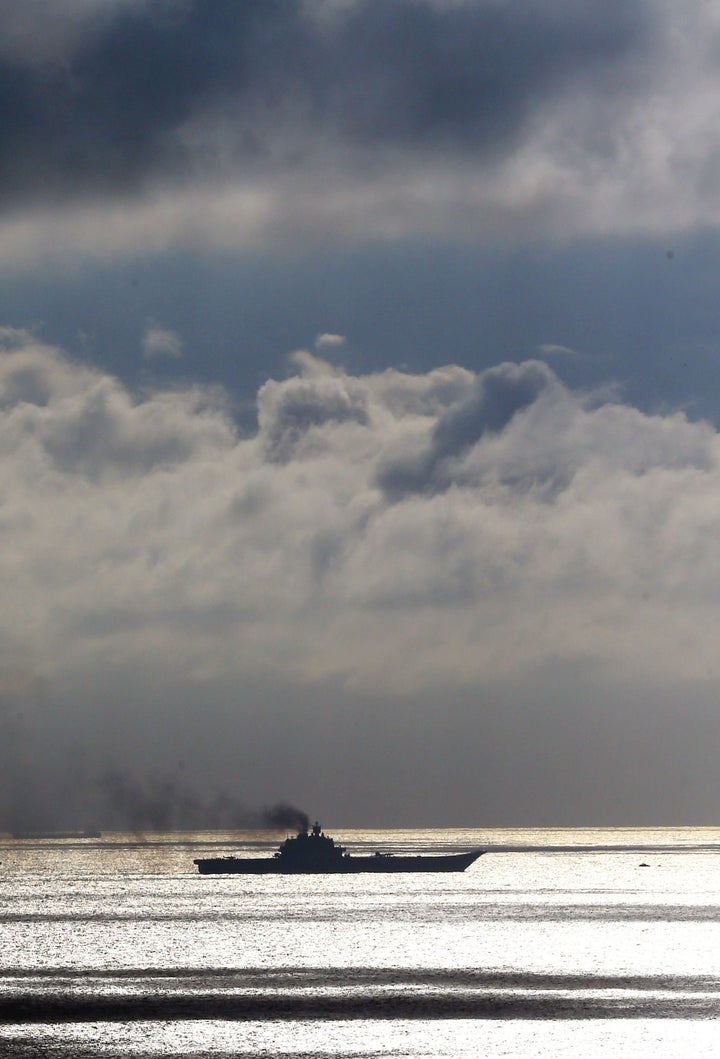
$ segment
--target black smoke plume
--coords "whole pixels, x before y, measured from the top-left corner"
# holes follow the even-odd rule
[[[208,799],[197,795],[189,786],[170,776],[164,776],[143,782],[113,770],[96,781],[98,796],[94,817],[98,827],[110,830],[128,830],[136,832],[174,830],[214,829],[221,830],[245,829],[306,830],[310,821],[307,814],[287,803],[279,802],[268,808],[254,809],[222,790]]]
[[[300,810],[286,803],[278,803],[263,811],[263,817],[268,827],[279,830],[288,830],[305,831],[309,829],[310,820],[307,814]]]

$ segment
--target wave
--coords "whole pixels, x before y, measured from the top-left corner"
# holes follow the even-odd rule
[[[479,996],[432,994],[422,993],[418,995],[364,996],[211,996],[205,995],[81,997],[27,995],[0,999],[0,1022],[17,1024],[23,1022],[40,1023],[212,1019],[233,1020],[324,1019],[433,1019],[456,1018],[481,1019],[544,1019],[715,1018],[718,1010],[718,995],[677,997],[639,996],[619,996],[613,997],[488,994]]]
[[[328,1019],[525,1019],[712,1018],[718,1013],[720,978],[694,976],[592,976],[504,972],[359,968],[343,969],[181,969],[147,968],[139,970],[89,972],[75,968],[58,968],[35,971],[7,970],[0,981],[0,1023],[42,1023],[211,1019],[234,1020]]]

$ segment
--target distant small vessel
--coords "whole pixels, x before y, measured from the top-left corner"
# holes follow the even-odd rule
[[[101,838],[101,832],[94,830],[83,830],[79,831],[13,831],[11,836],[15,839],[29,839],[33,840],[64,839]]]
[[[397,855],[377,852],[368,856],[356,856],[348,854],[343,846],[336,845],[333,839],[323,833],[320,824],[316,822],[310,832],[302,830],[294,837],[287,837],[273,857],[247,858],[233,856],[195,859],[200,874],[264,874],[268,873],[297,874],[436,872],[463,871],[483,854],[481,850],[458,854],[432,855]]]

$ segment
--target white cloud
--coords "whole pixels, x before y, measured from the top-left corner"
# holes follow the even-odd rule
[[[345,336],[332,333],[319,333],[315,339],[315,349],[319,351],[332,349],[343,346],[346,342]]]
[[[181,357],[183,352],[183,343],[181,337],[171,330],[153,324],[147,328],[142,341],[143,353],[147,359],[159,356]]]
[[[576,754],[574,791],[598,820],[608,791],[587,792],[587,763],[626,791],[656,768],[655,750],[643,764],[639,734],[661,708],[682,748],[664,777],[704,745],[705,701],[718,701],[716,614],[720,596],[720,438],[713,427],[678,414],[649,416],[617,401],[588,400],[564,387],[544,364],[502,365],[479,376],[453,365],[420,376],[391,371],[362,376],[341,372],[307,353],[294,359],[299,375],[260,388],[258,433],[242,436],[216,392],[167,390],[141,395],[19,332],[5,332],[0,367],[1,532],[0,689],[3,774],[17,787],[32,776],[39,791],[68,766],[58,747],[84,745],[94,769],[126,758],[150,776],[181,756],[208,790],[243,778],[239,795],[253,804],[288,790],[296,798],[341,798],[353,775],[356,819],[369,805],[381,820],[389,793],[356,793],[384,763],[412,791],[419,767],[437,773],[441,763],[469,758],[457,784],[443,772],[433,782],[458,813],[472,791],[529,814],[568,790],[568,770],[507,787],[507,762],[522,758],[529,739],[548,760]],[[431,451],[435,463],[406,490],[382,491],[383,471],[391,462]],[[611,748],[583,747],[583,733],[607,724]],[[617,748],[627,745],[639,754],[625,778]],[[470,761],[488,745],[490,757],[470,782]],[[658,808],[636,791],[627,804]],[[539,801],[534,782],[545,784],[548,802]],[[681,774],[667,798],[682,796]]]
[[[539,354],[543,356],[578,356],[578,352],[570,347],[564,345],[552,343],[542,343],[536,347]]]
[[[442,685],[463,686],[561,659],[583,658],[648,679],[687,679],[714,660],[716,644],[706,616],[720,596],[720,566],[712,542],[720,529],[720,441],[712,427],[681,416],[647,416],[620,403],[588,407],[543,369],[547,382],[493,420],[478,400],[493,378],[450,368],[423,377],[389,373],[361,377],[316,373],[265,384],[259,395],[260,425],[257,437],[240,438],[217,400],[198,390],[133,397],[113,378],[78,365],[28,338],[25,345],[3,355],[0,373],[0,443],[5,469],[2,520],[5,541],[0,636],[30,653],[48,680],[68,670],[97,669],[120,657],[137,668],[147,664],[211,678],[280,667],[290,679],[314,681],[332,677],[379,692]],[[376,483],[395,453],[423,453],[433,437],[443,474],[386,499]],[[441,445],[443,423],[454,423],[453,445]],[[477,406],[478,429],[459,427]]]

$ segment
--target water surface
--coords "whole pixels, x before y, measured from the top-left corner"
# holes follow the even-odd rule
[[[451,851],[481,847],[491,850],[464,873],[372,876],[198,876],[192,858],[222,851],[253,854],[272,851],[277,835],[202,833],[143,836],[108,834],[97,840],[0,840],[0,1053],[4,1056],[356,1056],[599,1055],[611,1048],[614,1056],[709,1055],[718,1053],[720,1001],[720,830],[714,829],[566,831],[332,831],[350,850]]]

